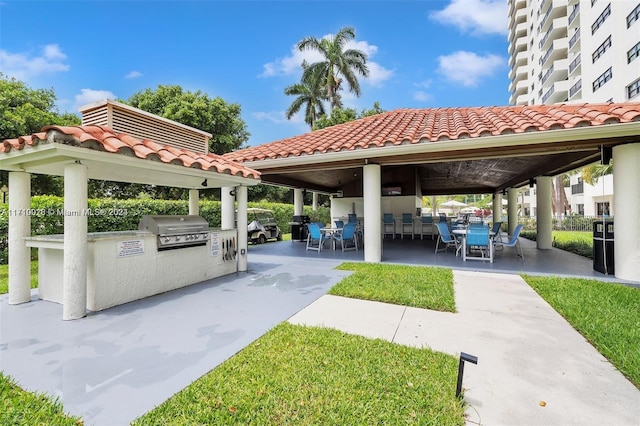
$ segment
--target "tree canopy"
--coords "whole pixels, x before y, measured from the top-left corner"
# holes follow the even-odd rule
[[[326,113],[323,101],[329,100],[322,83],[323,76],[319,74],[309,74],[302,76],[304,77],[301,82],[288,87],[284,91],[285,95],[292,95],[297,97],[286,111],[286,115],[287,119],[291,119],[302,107],[306,105],[305,110],[305,122],[313,129],[316,119]]]
[[[303,62],[303,73],[302,80],[306,82],[310,75],[320,75],[324,78],[318,81],[324,86],[332,108],[342,107],[341,97],[339,92],[344,78],[347,83],[349,91],[359,97],[361,93],[357,75],[368,77],[369,71],[366,65],[367,57],[366,53],[356,49],[345,49],[345,44],[355,39],[355,29],[351,27],[344,27],[333,36],[320,39],[312,36],[303,38],[297,46],[300,51],[309,50],[317,51],[323,56],[323,60],[310,64]]]
[[[211,98],[205,93],[200,91],[192,92],[183,90],[181,86],[175,85],[159,85],[156,90],[147,89],[136,93],[124,102],[132,106],[156,115],[161,116],[212,134],[209,144],[210,153],[223,154],[241,148],[247,142],[250,135],[245,122],[241,117],[241,108],[239,104],[228,103],[219,97]]]
[[[23,82],[6,76],[0,72],[0,140],[15,138],[39,132],[43,127],[51,125],[79,125],[81,121],[77,115],[70,113],[59,113],[55,105],[56,97],[53,89],[32,89]],[[63,189],[62,180],[58,177],[42,175],[32,175],[32,194],[37,195],[47,194],[56,195],[62,195]],[[0,181],[2,185],[8,183],[8,173],[0,170]]]
[[[324,115],[318,119],[317,119],[312,130],[316,130],[347,122],[385,112],[380,106],[379,102],[374,102],[372,109],[364,109],[358,114],[355,109],[349,108],[345,109],[341,108],[336,108],[332,110],[330,116]]]

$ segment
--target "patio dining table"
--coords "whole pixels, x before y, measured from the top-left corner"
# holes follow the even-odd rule
[[[467,252],[466,237],[468,232],[468,228],[461,228],[452,230],[452,234],[461,236],[462,244],[458,248],[456,252],[457,257],[459,252],[463,252],[462,253],[463,260],[466,260],[467,256],[466,257]],[[493,253],[494,249],[493,244],[493,239],[494,237],[489,229],[489,242],[488,246],[490,263],[493,263]]]
[[[332,244],[332,248],[334,251],[336,247],[335,240],[333,237],[336,233],[340,233],[342,232],[344,228],[330,227],[323,227],[325,228],[320,228],[320,230],[325,236],[326,237],[331,238]]]

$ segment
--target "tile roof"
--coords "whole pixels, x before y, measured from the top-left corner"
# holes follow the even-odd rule
[[[112,153],[133,156],[143,159],[207,170],[248,178],[259,179],[259,172],[216,154],[200,154],[166,145],[162,145],[147,139],[141,140],[124,133],[118,134],[108,127],[93,125],[83,126],[46,126],[38,133],[13,139],[5,139],[0,145],[0,154],[48,143],[58,143]]]
[[[606,104],[566,104],[523,106],[416,109],[398,109],[289,138],[225,154],[224,157],[239,162],[264,160],[323,153],[407,144],[413,144],[520,133],[629,122],[640,121],[640,103],[608,103]]]

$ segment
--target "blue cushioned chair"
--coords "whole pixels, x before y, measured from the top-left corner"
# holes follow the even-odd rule
[[[334,233],[333,238],[335,242],[340,242],[341,246],[343,252],[349,250],[358,250],[356,236],[356,223],[351,222],[346,224],[345,224],[342,231]]]
[[[401,239],[403,239],[405,234],[410,234],[412,239],[414,239],[413,218],[411,213],[402,213],[401,234]]]
[[[428,226],[431,233],[432,240],[434,237],[434,229],[433,218],[430,213],[429,215],[423,216],[421,218],[421,229],[420,231],[421,235],[421,239],[423,239],[425,226]]]
[[[450,232],[446,222],[440,222],[436,223],[439,233],[438,239],[436,244],[435,253],[438,253],[438,251],[446,251],[450,247],[454,247],[457,252],[458,246],[458,241]],[[444,243],[445,247],[439,250],[439,246],[440,242]]]
[[[463,255],[463,261],[470,260],[488,260],[493,264],[493,245],[491,241],[489,228],[484,226],[473,226],[470,223],[464,240]],[[480,256],[468,256],[466,252],[468,248],[472,248],[480,252]]]
[[[390,213],[384,213],[383,216],[383,238],[387,235],[391,235],[394,239],[396,234],[395,229],[395,222],[392,214]]]
[[[513,234],[508,242],[497,241],[493,244],[497,247],[515,247],[517,255],[521,257],[524,263],[524,256],[522,248],[519,242],[519,235],[524,225],[520,224],[516,226]],[[520,249],[520,253],[518,253],[518,248]]]
[[[324,236],[320,229],[320,226],[316,223],[307,223],[308,230],[306,250],[314,250],[320,252],[322,249],[324,242]]]

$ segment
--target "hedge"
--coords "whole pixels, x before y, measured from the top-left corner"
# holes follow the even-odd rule
[[[88,204],[88,232],[122,231],[138,229],[138,225],[143,215],[188,215],[188,202],[183,200],[174,201],[166,200],[144,199],[116,200],[112,199],[89,199]],[[64,221],[63,208],[63,198],[52,196],[33,196],[31,200],[31,235],[41,235],[62,234]],[[291,228],[289,223],[292,219],[294,208],[291,204],[252,202],[247,206],[269,209],[273,211],[277,222],[283,233],[291,233]],[[219,227],[221,223],[221,203],[217,201],[201,200],[199,204],[199,214],[206,219],[211,227]],[[8,206],[0,203],[0,264],[7,264],[8,251],[7,244],[8,220]],[[325,223],[330,223],[330,209],[325,207],[319,207],[317,214],[314,218]],[[313,216],[311,206],[304,206],[304,214]]]

